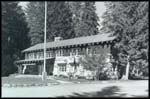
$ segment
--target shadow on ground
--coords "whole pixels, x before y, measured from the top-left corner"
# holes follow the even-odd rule
[[[116,93],[120,91],[119,86],[109,86],[111,87],[106,87],[101,90],[102,91],[90,92],[76,93],[71,94],[73,95],[61,96],[57,97],[57,98],[61,98],[74,97],[122,97],[126,96],[126,94]]]

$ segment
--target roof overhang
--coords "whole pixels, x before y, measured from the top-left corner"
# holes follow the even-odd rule
[[[118,37],[112,36],[114,37],[110,36],[110,34],[108,33],[106,34],[100,34],[91,36],[81,37],[70,39],[63,40],[51,42],[47,42],[46,48],[48,49],[52,49],[57,48],[70,46],[83,45],[90,44],[94,44],[106,42],[110,42],[116,39]],[[37,44],[26,49],[22,51],[22,53],[27,52],[38,51],[42,50],[41,51],[45,48],[44,47],[43,43],[39,43],[41,44]]]

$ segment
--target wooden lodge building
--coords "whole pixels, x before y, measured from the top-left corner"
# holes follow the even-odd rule
[[[108,55],[107,61],[109,62],[111,47],[117,39],[114,37],[110,36],[110,34],[99,34],[97,35],[89,36],[63,40],[61,37],[56,37],[54,41],[52,42],[47,42],[46,45],[46,70],[48,75],[54,75],[58,76],[61,75],[68,76],[68,73],[74,73],[74,75],[85,76],[86,76],[89,71],[84,69],[82,65],[80,63],[80,58],[81,58],[87,54],[99,54],[99,52],[103,50],[107,51]],[[20,60],[15,62],[17,65],[18,69],[18,73],[23,74],[32,74],[41,75],[43,70],[44,56],[44,47],[43,43],[39,43],[24,50],[21,52],[24,54],[25,58],[24,60]]]

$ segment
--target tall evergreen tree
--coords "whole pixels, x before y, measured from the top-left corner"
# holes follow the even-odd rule
[[[30,43],[27,35],[28,31],[27,24],[25,18],[25,16],[20,6],[18,6],[18,2],[2,2],[2,76],[6,76],[10,74],[15,72],[16,70],[15,66],[14,61],[21,58],[21,50],[25,49]]]
[[[74,37],[73,25],[72,18],[72,14],[68,6],[65,2],[46,2],[48,3],[47,8],[47,41],[53,41],[54,37],[59,36],[64,37],[62,38],[66,39]],[[28,8],[26,10],[28,21],[30,29],[30,30],[29,37],[30,35],[32,45],[43,42],[44,26],[44,13],[45,9],[44,2],[31,2],[28,4]]]
[[[25,10],[26,14],[27,13],[26,17],[27,17],[28,26],[30,29],[29,34],[28,34],[30,38],[31,42],[31,45],[35,45],[35,44],[43,42],[44,38],[43,40],[44,36],[44,10],[45,12],[44,7],[44,2],[30,2],[27,4],[27,8]]]
[[[47,31],[48,29],[47,33],[48,31],[48,40],[51,41],[54,39],[52,38],[59,36],[63,38],[63,39],[67,39],[75,37],[74,31],[73,28],[72,14],[67,3],[63,2],[48,2],[48,21],[47,19],[48,24]]]
[[[71,2],[69,3],[70,5],[71,10],[73,13],[74,29],[76,36],[77,37],[82,36],[86,36],[98,34],[98,20],[99,20],[97,15],[95,11],[96,11],[95,4],[95,2]]]
[[[138,69],[141,73],[146,73],[144,72],[149,73],[145,71],[148,67],[148,36],[147,38],[148,32],[148,2],[107,2],[106,4],[107,10],[104,15],[103,27],[102,30],[106,32],[113,32],[113,35],[117,35],[120,40],[118,43],[116,43],[113,49],[117,50],[118,52],[116,53],[112,52],[113,55],[117,62],[118,59],[119,66],[121,69],[122,76],[124,79],[128,79],[129,75],[129,74],[133,73],[131,71],[135,70],[134,68]],[[130,73],[126,74],[129,70],[130,68]]]

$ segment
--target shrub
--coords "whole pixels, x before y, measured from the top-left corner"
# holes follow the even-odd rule
[[[90,55],[85,55],[84,59],[81,60],[81,62],[84,67],[84,69],[90,70],[91,71],[95,71],[96,72],[95,75],[94,79],[97,80],[102,80],[111,79],[112,72],[111,69],[112,71],[112,66],[107,62],[106,61],[107,56],[106,53],[102,53],[104,54]]]

